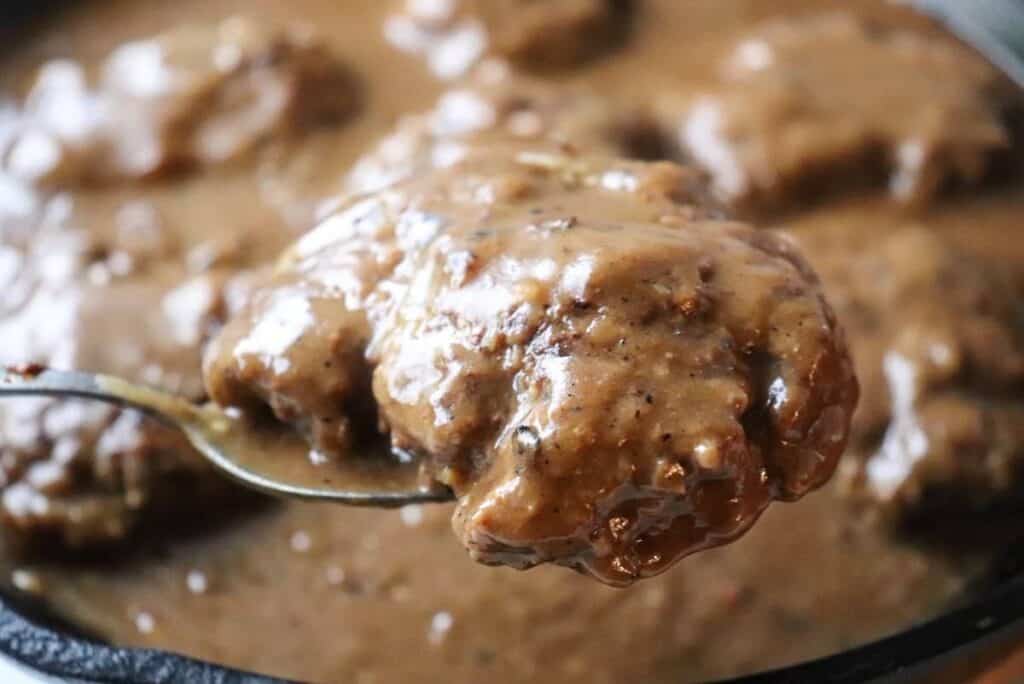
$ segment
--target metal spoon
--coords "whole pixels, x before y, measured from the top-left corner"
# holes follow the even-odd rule
[[[92,399],[140,410],[166,424],[180,429],[195,448],[217,469],[242,484],[271,495],[368,507],[396,507],[412,503],[445,502],[453,499],[452,491],[442,485],[425,483],[415,459],[381,446],[336,462],[315,463],[310,457],[310,449],[295,432],[276,425],[273,429],[257,425],[232,412],[210,405],[197,405],[179,396],[106,375],[25,367],[0,371],[0,396],[36,395]]]

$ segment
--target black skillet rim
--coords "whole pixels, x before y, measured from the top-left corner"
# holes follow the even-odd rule
[[[993,648],[1024,636],[1024,573],[1017,574],[971,604],[891,636],[826,657],[767,672],[724,681],[719,684],[850,684],[909,681],[941,670],[953,662],[979,657]],[[285,680],[226,667],[166,651],[111,646],[77,634],[77,630],[15,596],[0,593],[0,653],[41,674],[69,681],[109,684],[169,684],[179,682],[202,684],[287,684]],[[0,36],[51,9],[63,0],[0,0]]]
[[[776,670],[730,680],[719,684],[791,684],[811,682],[819,684],[850,684],[909,681],[942,671],[952,663],[976,659],[987,660],[984,654],[1000,644],[1008,644],[1024,635],[1024,575],[1017,574],[973,603],[886,638],[829,656]],[[166,684],[177,682],[204,684],[281,684],[287,681],[218,665],[169,652],[150,649],[119,648],[38,624],[22,614],[32,610],[12,597],[0,596],[0,653],[42,674],[78,682],[97,682],[105,684]]]

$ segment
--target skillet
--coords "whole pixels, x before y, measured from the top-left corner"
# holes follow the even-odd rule
[[[975,586],[956,609],[891,636],[826,657],[767,672],[719,682],[723,684],[784,684],[813,682],[823,684],[885,683],[930,681],[964,667],[972,669],[997,658],[1008,647],[1024,639],[1024,539],[1009,547],[992,568],[982,588]],[[55,677],[63,681],[111,684],[167,684],[178,681],[199,684],[288,684],[286,680],[239,670],[165,651],[116,647],[87,634],[34,601],[0,590],[0,653],[45,676]],[[0,0],[0,38],[15,33],[40,17],[57,10],[61,0]],[[942,15],[955,31],[977,39],[963,28],[964,17],[948,15],[950,5],[940,0],[922,0],[924,8]]]

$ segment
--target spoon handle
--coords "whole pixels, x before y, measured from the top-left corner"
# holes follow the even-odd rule
[[[274,434],[272,438],[244,429],[234,431],[232,418],[224,412],[195,405],[181,397],[107,375],[26,367],[22,368],[0,368],[0,398],[27,395],[83,398],[138,409],[168,425],[182,430],[193,446],[217,469],[243,484],[268,494],[308,500],[325,501],[358,506],[393,507],[414,503],[448,502],[454,497],[448,487],[426,486],[419,482],[419,471],[415,464],[392,463],[386,450],[377,458],[349,459],[345,468],[325,469],[308,462],[309,447],[296,434],[289,432]],[[385,463],[389,472],[382,471],[379,463]]]
[[[39,370],[31,369],[3,368],[0,372],[0,396],[38,396],[73,397],[101,401],[142,411],[166,423],[174,425],[176,421],[168,412],[168,407],[179,400],[161,391],[129,383],[114,377],[84,372],[46,369]]]

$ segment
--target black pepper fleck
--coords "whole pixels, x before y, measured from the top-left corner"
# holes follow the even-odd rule
[[[531,458],[535,457],[541,450],[541,440],[535,429],[529,426],[521,425],[516,428],[514,436],[517,454],[522,457]]]

